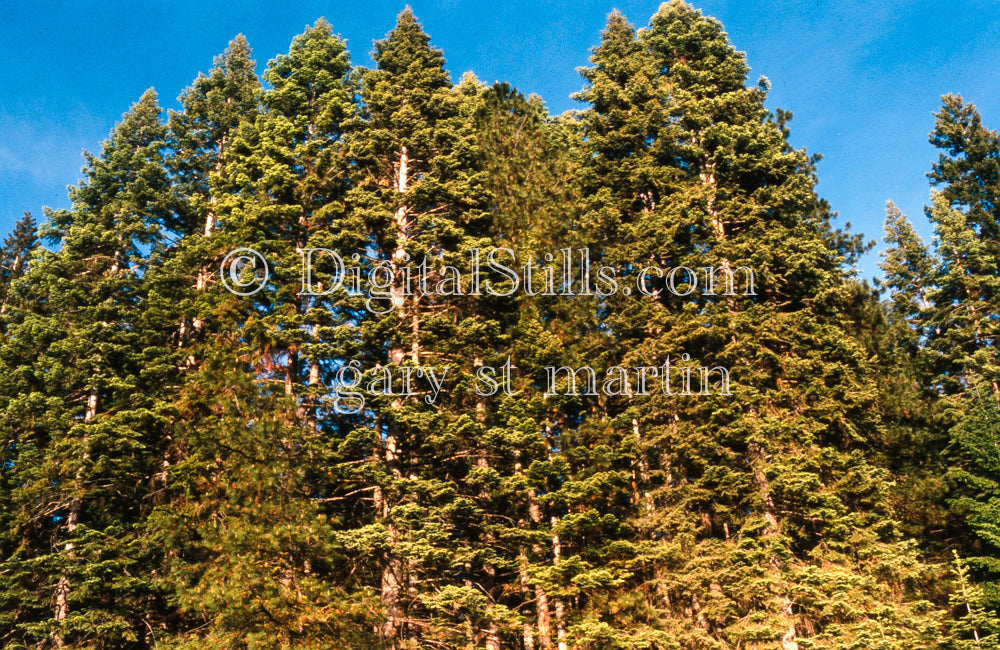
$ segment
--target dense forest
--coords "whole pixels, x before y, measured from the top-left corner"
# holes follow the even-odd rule
[[[249,44],[238,35],[166,112],[150,89],[128,110],[69,192],[72,207],[21,220],[0,247],[0,642],[3,648],[174,649],[372,648],[599,649],[975,649],[1000,647],[1000,140],[960,96],[946,95],[927,129],[940,157],[928,163],[934,240],[924,244],[905,215],[887,206],[881,285],[859,280],[855,262],[874,245],[848,230],[815,191],[817,157],[788,145],[790,113],[765,109],[768,81],[748,82],[749,65],[718,23],[680,0],[670,0],[640,30],[613,12],[582,76],[581,110],[551,117],[540,98],[466,75],[454,85],[439,51],[408,8],[373,51],[374,68],[356,66],[331,24],[320,18],[257,75]]]

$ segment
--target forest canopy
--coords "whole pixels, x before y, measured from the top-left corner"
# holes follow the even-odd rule
[[[1000,648],[1000,138],[959,95],[946,94],[927,128],[940,157],[928,162],[934,239],[926,244],[898,208],[887,205],[881,283],[859,281],[855,263],[872,245],[843,226],[817,191],[816,156],[789,145],[790,112],[765,109],[768,82],[748,80],[749,66],[719,23],[681,0],[669,0],[640,28],[612,12],[580,81],[582,110],[550,116],[541,98],[467,74],[453,84],[444,57],[408,7],[373,52],[374,67],[357,66],[332,24],[320,17],[258,74],[250,44],[238,35],[166,112],[151,88],[133,103],[69,190],[70,208],[25,215],[0,246],[0,640],[2,648],[158,649],[487,648],[604,650]]]

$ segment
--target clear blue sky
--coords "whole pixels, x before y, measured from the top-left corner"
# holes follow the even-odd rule
[[[850,0],[842,2],[699,0],[694,6],[723,22],[735,47],[747,53],[753,82],[763,74],[773,83],[768,105],[793,111],[792,144],[825,156],[819,166],[820,192],[855,230],[880,240],[885,201],[890,198],[913,219],[925,240],[932,234],[921,209],[930,196],[926,175],[937,153],[926,141],[942,94],[955,91],[978,106],[988,127],[1000,129],[1000,5],[996,0],[877,2]],[[261,71],[269,58],[286,51],[292,38],[323,15],[347,41],[354,63],[369,65],[373,39],[383,38],[406,1],[324,2],[224,2],[220,0],[123,2],[19,2],[0,0],[0,230],[6,233],[25,209],[41,217],[41,206],[68,207],[65,188],[78,180],[82,149],[96,151],[122,113],[150,86],[157,88],[163,106],[177,108],[176,98],[238,32],[247,35]],[[409,1],[434,43],[444,50],[454,80],[470,69],[483,81],[507,80],[524,92],[540,94],[554,114],[580,106],[568,98],[583,85],[575,68],[586,64],[610,10],[618,8],[637,26],[645,25],[660,3],[656,0],[610,0],[481,2],[471,0]],[[876,252],[860,265],[864,278],[878,274]]]

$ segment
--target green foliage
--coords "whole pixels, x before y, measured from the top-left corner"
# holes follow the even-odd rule
[[[374,49],[372,70],[352,66],[345,42],[320,18],[257,76],[249,45],[241,35],[184,92],[164,123],[152,90],[131,108],[70,191],[71,210],[48,211],[39,232],[27,214],[0,248],[0,645],[15,648],[555,648],[599,649],[995,647],[997,635],[1000,494],[997,252],[1000,139],[960,97],[946,96],[931,140],[943,153],[932,169],[934,243],[925,247],[906,217],[888,205],[884,262],[888,300],[857,279],[852,265],[868,245],[842,227],[816,192],[816,157],[789,146],[788,112],[766,110],[767,79],[747,85],[748,64],[718,23],[680,0],[670,0],[640,30],[613,12],[583,76],[582,111],[551,117],[540,98],[466,75],[453,85],[443,57],[408,7]],[[563,283],[547,295],[483,270],[494,248],[519,271],[567,248],[590,275],[612,266],[620,290],[600,295]],[[363,371],[411,372],[431,366],[446,380],[440,394],[368,391],[361,410],[336,400],[352,361]],[[271,276],[253,296],[233,295],[216,275],[227,252],[245,246],[265,255]],[[666,359],[673,363],[673,391],[606,390],[605,371],[617,366],[652,370],[658,387]],[[716,379],[695,395],[680,394],[680,366],[728,369],[730,392]],[[551,390],[547,370],[593,367],[602,390],[569,395],[564,378]],[[485,396],[478,370],[508,363],[510,383]],[[360,287],[338,286],[331,250],[360,272]],[[483,276],[509,296],[470,290],[476,250]],[[696,269],[700,281],[643,274],[650,266]],[[429,292],[406,279],[405,268],[423,269]],[[303,263],[314,250],[311,282],[303,286]]]
[[[145,637],[142,621],[160,600],[155,585],[141,577],[155,561],[156,551],[143,544],[142,523],[150,508],[149,489],[166,426],[153,407],[168,378],[157,361],[165,343],[163,333],[149,327],[144,315],[146,250],[160,241],[160,224],[172,200],[162,157],[165,132],[154,92],[148,90],[116,127],[97,158],[88,154],[83,181],[69,192],[74,208],[50,213],[40,235],[59,246],[58,251],[40,250],[13,289],[14,298],[6,312],[7,334],[0,355],[5,370],[2,387],[6,523],[2,570],[10,579],[4,581],[4,644],[62,643],[97,648],[128,647]]]
[[[951,647],[963,649],[970,648],[995,648],[1000,646],[1000,620],[991,607],[983,606],[987,600],[983,588],[970,582],[968,569],[956,551],[954,551],[954,570],[957,580],[957,590],[949,596],[949,604],[958,609],[958,619],[950,623],[950,628],[956,639]]]
[[[940,479],[925,495],[927,505],[940,515],[934,525],[934,546],[952,546],[958,580],[948,599],[958,618],[950,622],[955,647],[993,647],[998,601],[998,544],[997,448],[1000,432],[997,325],[1000,320],[997,278],[998,259],[997,161],[1000,156],[1000,136],[983,126],[977,109],[957,96],[945,95],[929,140],[942,151],[929,176],[938,189],[926,211],[935,229],[934,256],[926,250],[903,217],[890,209],[887,231],[892,248],[886,255],[894,318],[905,324],[903,341],[895,347],[911,358],[907,363],[896,361],[923,395],[923,404],[911,402],[912,410],[905,418],[923,452],[931,457]]]

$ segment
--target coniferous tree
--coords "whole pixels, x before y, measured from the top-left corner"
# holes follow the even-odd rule
[[[884,260],[880,265],[886,276],[886,286],[890,289],[892,303],[891,312],[902,318],[914,331],[914,339],[919,337],[922,324],[920,314],[930,306],[927,295],[935,263],[934,259],[913,227],[912,223],[891,202],[887,205],[885,225],[885,240],[891,247],[883,254]]]
[[[512,619],[499,597],[498,572],[506,568],[506,561],[490,551],[497,538],[482,519],[483,508],[495,507],[485,487],[495,474],[486,433],[496,405],[475,393],[474,371],[482,365],[501,366],[510,343],[508,332],[518,313],[509,299],[473,290],[473,257],[478,248],[483,266],[492,247],[491,230],[495,226],[475,128],[478,87],[470,80],[453,88],[439,50],[435,49],[409,9],[404,10],[390,34],[375,46],[376,69],[361,71],[362,122],[352,137],[351,154],[357,162],[357,181],[349,196],[349,206],[367,225],[373,262],[393,275],[384,288],[385,298],[372,304],[377,315],[364,326],[370,350],[379,350],[378,366],[397,374],[405,368],[433,366],[447,382],[447,392],[436,399],[424,388],[407,398],[386,394],[370,396],[376,418],[373,441],[374,527],[384,537],[375,557],[385,620],[380,632],[387,647],[400,647],[406,640],[423,637],[483,643],[498,648],[500,631]],[[408,289],[404,271],[408,266],[415,275]]]
[[[4,379],[3,430],[13,455],[7,465],[13,513],[9,538],[14,545],[4,557],[4,644],[71,646],[83,644],[97,648],[144,647],[148,637],[148,616],[158,598],[144,575],[152,555],[143,543],[144,518],[150,507],[147,478],[162,443],[163,425],[151,407],[162,386],[155,357],[162,335],[145,327],[142,311],[145,294],[143,275],[148,269],[146,251],[158,244],[171,201],[163,155],[165,132],[154,92],[150,90],[134,105],[104,144],[99,158],[88,154],[83,181],[70,191],[73,209],[49,212],[40,236],[57,245],[58,251],[43,250],[18,284],[8,314],[9,336],[3,347]]]
[[[5,314],[10,297],[12,284],[25,273],[31,256],[38,246],[37,225],[30,212],[25,212],[24,216],[18,221],[10,234],[6,237],[0,250],[0,276],[2,280],[0,287],[0,319]]]
[[[927,212],[935,228],[935,244],[938,261],[932,278],[931,305],[924,319],[932,373],[928,377],[928,385],[938,393],[951,444],[947,451],[953,512],[965,521],[966,533],[960,541],[975,579],[981,583],[986,599],[980,604],[996,612],[1000,602],[997,577],[1000,572],[1000,538],[996,533],[996,519],[1000,497],[995,450],[1000,436],[1000,357],[997,352],[998,325],[1000,310],[1000,252],[997,241],[1000,218],[996,200],[1000,193],[1000,135],[984,126],[976,108],[955,95],[945,95],[930,142],[943,151],[929,176],[938,189]],[[991,629],[978,631],[985,636]]]
[[[218,197],[215,193],[226,188],[226,164],[231,155],[234,132],[241,124],[252,123],[259,110],[261,88],[248,42],[241,34],[231,41],[223,54],[217,57],[208,75],[200,74],[180,98],[182,110],[169,113],[169,141],[173,151],[169,162],[182,203],[177,219],[166,224],[177,233],[183,235],[201,232],[209,238],[215,227]]]
[[[301,273],[305,251],[312,247],[338,250],[346,257],[364,241],[343,220],[343,194],[349,180],[341,139],[354,111],[346,47],[323,19],[293,40],[289,53],[270,61],[264,75],[271,87],[258,96],[263,110],[233,122],[226,134],[227,157],[218,159],[211,176],[226,179],[227,192],[209,205],[217,217],[205,232],[216,261],[227,248],[250,248],[266,256],[271,278],[252,296],[235,296],[218,282],[209,284],[203,302],[215,324],[197,353],[209,363],[195,366],[177,404],[177,445],[181,459],[171,470],[171,501],[160,510],[157,524],[166,545],[176,554],[168,573],[188,627],[200,630],[183,638],[195,647],[237,639],[251,647],[326,647],[336,639],[363,641],[367,625],[361,627],[363,594],[352,609],[344,602],[350,569],[330,528],[340,516],[330,495],[340,445],[353,426],[321,403],[331,372],[356,345],[357,336],[350,333],[357,310],[343,291],[330,297],[322,295],[329,274],[317,273],[311,287],[305,286]],[[215,518],[222,512],[233,513],[230,526],[219,532]],[[256,77],[236,89],[256,89]],[[238,615],[231,608],[245,602]],[[210,561],[217,570],[203,570]]]
[[[207,290],[226,253],[240,244],[231,231],[218,236],[219,224],[227,221],[228,198],[240,188],[232,169],[238,156],[233,147],[240,129],[252,124],[260,110],[261,83],[257,76],[249,45],[241,34],[233,39],[223,54],[217,57],[208,75],[200,74],[180,96],[182,111],[169,111],[168,140],[171,151],[168,161],[176,197],[176,215],[164,224],[178,240],[165,257],[165,270],[156,281],[155,297],[165,314],[176,310],[178,320],[176,337],[178,347],[192,348],[201,336],[217,329],[219,302],[226,294]],[[189,354],[186,363],[191,366],[197,363],[197,354]]]
[[[983,125],[976,107],[953,95],[946,95],[929,140],[942,151],[929,176],[938,187],[926,212],[935,229],[934,256],[924,247],[905,218],[890,206],[886,229],[890,245],[885,264],[891,301],[889,315],[899,336],[891,351],[890,372],[904,380],[892,383],[896,390],[885,391],[882,402],[896,408],[892,416],[903,437],[888,452],[901,476],[911,519],[923,532],[929,547],[949,559],[943,551],[960,549],[964,559],[955,557],[956,577],[949,599],[955,618],[949,625],[957,647],[987,647],[995,642],[997,597],[997,479],[995,450],[1000,423],[998,408],[996,334],[998,256],[996,247],[999,137]]]
[[[453,85],[443,59],[408,7],[374,51],[375,69],[352,68],[345,44],[321,18],[267,65],[262,84],[242,35],[183,94],[165,126],[151,90],[130,110],[72,192],[73,209],[49,212],[41,233],[54,247],[39,250],[29,214],[0,248],[0,639],[5,647],[170,648],[740,648],[993,647],[997,644],[1000,382],[996,351],[1000,139],[960,97],[946,96],[931,140],[942,152],[930,175],[939,190],[928,213],[936,232],[933,253],[890,203],[886,223],[886,302],[851,271],[865,244],[841,228],[815,191],[817,159],[788,145],[790,113],[766,111],[767,80],[747,86],[747,59],[730,44],[721,25],[679,0],[670,0],[638,31],[614,12],[584,73],[587,110],[550,118],[541,100],[467,75]],[[235,295],[220,262],[237,247],[263,253],[271,274],[253,295]],[[614,269],[613,291],[594,291],[600,268]],[[483,394],[486,367],[500,384]]]
[[[502,640],[526,648],[546,648],[568,643],[572,602],[620,582],[618,575],[604,568],[604,542],[617,542],[625,474],[611,464],[616,452],[586,437],[584,425],[597,406],[595,397],[552,393],[549,373],[556,368],[578,368],[592,360],[589,353],[602,341],[593,292],[582,286],[582,271],[574,270],[575,279],[545,275],[564,262],[548,262],[569,252],[574,269],[585,262],[587,240],[581,224],[580,197],[576,176],[583,150],[577,125],[571,117],[548,119],[541,104],[499,84],[481,93],[480,128],[483,155],[496,211],[494,240],[514,251],[521,276],[516,299],[508,298],[521,314],[512,335],[517,371],[514,393],[501,401],[489,433],[491,469],[495,471],[492,508],[501,505],[496,524],[494,551],[507,557],[506,585],[504,601],[520,615],[520,629],[507,631]]]
[[[885,241],[890,245],[883,255],[884,286],[890,291],[883,320],[871,324],[869,329],[877,340],[880,374],[879,400],[888,434],[885,438],[887,463],[894,476],[897,509],[904,524],[935,548],[945,549],[962,525],[948,514],[946,502],[948,490],[943,452],[948,444],[947,428],[942,426],[942,415],[937,392],[926,380],[933,370],[924,347],[928,333],[928,319],[932,306],[930,302],[937,260],[915,231],[910,221],[890,202],[887,206],[885,225]]]
[[[631,586],[648,594],[643,607],[632,610],[634,637],[617,643],[649,643],[649,629],[670,630],[681,647],[717,644],[721,647],[778,642],[794,648],[803,636],[816,647],[852,647],[874,634],[904,648],[936,638],[936,620],[913,593],[900,600],[886,632],[874,631],[869,611],[882,594],[869,586],[873,571],[861,558],[872,553],[887,558],[883,580],[902,587],[923,569],[908,543],[894,530],[893,513],[882,506],[888,475],[863,448],[880,425],[868,414],[874,403],[874,376],[862,342],[850,334],[867,293],[840,270],[861,251],[859,240],[831,227],[828,207],[815,197],[813,160],[787,146],[786,113],[769,119],[763,105],[766,83],[746,88],[746,59],[729,45],[720,25],[678,0],[664,4],[638,36],[620,15],[612,15],[581,95],[595,107],[584,116],[588,144],[593,143],[592,171],[584,177],[590,197],[591,224],[607,243],[600,258],[611,262],[634,293],[644,266],[697,269],[701,277],[682,271],[674,279],[651,277],[648,296],[613,296],[607,300],[606,322],[617,340],[611,354],[628,366],[660,366],[669,355],[674,365],[730,369],[732,395],[701,384],[702,395],[685,395],[674,375],[674,394],[639,397],[625,392],[608,398],[608,437],[616,446],[631,445],[636,550],[621,557],[620,566],[636,570]],[[611,624],[599,609],[579,631],[595,643]],[[831,616],[828,603],[849,592],[849,609]],[[842,578],[840,591],[826,590],[823,567]],[[726,292],[726,274],[735,274],[738,289]],[[749,290],[743,268],[754,271],[754,287]],[[706,266],[718,274],[712,291]]]

